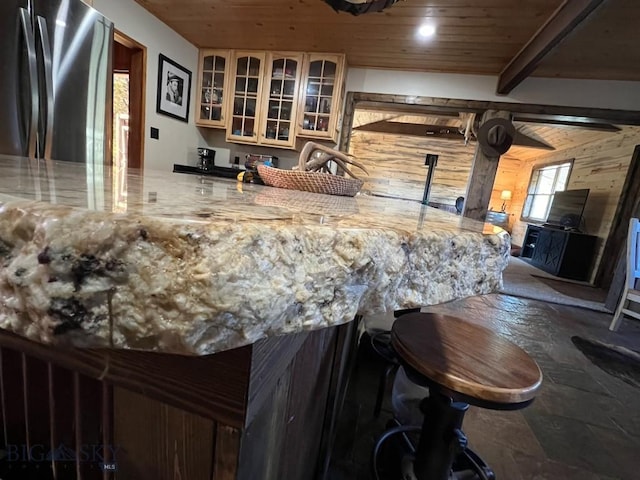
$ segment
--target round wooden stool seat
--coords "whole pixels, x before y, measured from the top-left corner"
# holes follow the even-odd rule
[[[542,374],[536,362],[522,349],[510,341],[485,328],[454,317],[430,313],[412,313],[401,317],[394,322],[392,329],[392,345],[405,364],[416,373],[426,379],[428,384],[442,387],[447,392],[462,395],[461,401],[491,408],[518,408],[531,402],[542,382]]]

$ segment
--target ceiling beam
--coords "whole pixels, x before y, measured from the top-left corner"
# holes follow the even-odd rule
[[[614,125],[607,123],[598,122],[588,118],[580,117],[575,117],[556,115],[531,115],[524,114],[520,115],[514,115],[513,121],[517,122],[543,124],[556,126],[575,127],[599,131],[612,132],[617,132],[621,130],[620,128]]]
[[[460,141],[464,141],[464,135],[455,127],[436,125],[428,125],[381,120],[356,127],[352,130],[385,134],[411,136],[426,138],[450,139]],[[516,131],[513,144],[524,147],[548,150],[555,150],[554,147],[542,141],[535,139],[520,132]],[[476,141],[473,137],[469,140]]]
[[[509,63],[500,74],[498,81],[497,94],[504,95],[509,93],[535,70],[544,57],[550,53],[567,35],[590,15],[604,0],[565,0],[563,3]]]
[[[448,111],[457,112],[463,112],[482,113],[487,110],[503,110],[511,112],[515,116],[522,114],[531,114],[537,116],[548,115],[561,116],[563,120],[574,121],[589,121],[593,122],[640,126],[640,111],[596,108],[531,104],[487,101],[452,99],[444,98],[358,92],[347,92],[346,107],[345,113],[360,107],[364,103],[377,102],[392,105],[405,105],[425,107],[429,109],[440,109],[444,112]]]
[[[457,109],[444,109],[440,107],[434,107],[418,105],[413,105],[407,104],[403,105],[372,101],[370,102],[362,102],[358,104],[357,109],[361,110],[390,113],[394,113],[400,115],[423,115],[445,117],[450,117],[454,118],[459,117],[459,113]]]
[[[439,125],[431,125],[407,123],[385,121],[383,120],[356,127],[354,130],[372,132],[377,133],[412,136],[423,137],[430,137],[452,139],[464,141],[464,135],[459,132],[456,127],[451,127]]]

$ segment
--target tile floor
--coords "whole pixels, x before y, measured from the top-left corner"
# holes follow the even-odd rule
[[[429,310],[455,315],[489,327],[515,342],[535,358],[544,373],[543,386],[534,403],[526,409],[512,412],[484,410],[472,406],[465,419],[464,429],[470,445],[494,470],[498,480],[634,480],[640,478],[640,390],[608,374],[590,362],[571,342],[571,336],[577,335],[640,350],[640,322],[625,319],[619,332],[608,332],[611,315],[578,308],[552,304],[497,294],[493,294],[434,306]],[[359,348],[357,361],[341,418],[329,478],[333,480],[372,478],[370,466],[371,453],[374,443],[392,414],[388,394],[381,415],[376,421],[372,415],[380,369],[384,364],[365,348]]]

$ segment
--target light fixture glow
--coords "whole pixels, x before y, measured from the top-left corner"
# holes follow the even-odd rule
[[[503,202],[501,208],[501,212],[506,213],[506,202],[511,200],[512,198],[512,191],[508,190],[504,190],[502,191],[501,192],[500,199],[504,201]]]
[[[426,38],[433,36],[436,32],[436,28],[434,25],[426,24],[419,27],[418,32],[419,36]]]

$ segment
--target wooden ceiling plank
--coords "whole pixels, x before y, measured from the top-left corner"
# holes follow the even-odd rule
[[[498,82],[497,94],[504,95],[509,93],[535,70],[544,57],[550,52],[576,27],[590,15],[605,0],[566,0],[554,13],[541,29],[535,34],[523,48],[511,61],[500,74]]]
[[[248,16],[245,12],[216,12],[216,22],[244,22],[256,25],[260,24],[285,28],[291,25],[300,25],[311,28],[318,27],[325,28],[338,25],[355,26],[412,26],[417,28],[426,20],[431,19],[438,24],[438,27],[453,27],[482,28],[506,26],[512,29],[525,27],[527,28],[535,24],[530,16],[518,16],[519,9],[513,9],[511,15],[503,17],[497,17],[485,15],[479,16],[468,16],[462,11],[454,15],[440,15],[429,17],[418,15],[394,16],[390,17],[378,15],[368,16],[357,19],[347,16],[316,17],[307,15],[294,18],[290,15],[283,15],[282,11],[272,10],[264,13],[250,12]],[[192,10],[181,14],[175,17],[174,21],[181,22],[189,21],[205,24],[212,20],[208,17],[203,17],[202,12]]]
[[[309,32],[301,28],[288,29],[272,28],[266,28],[249,25],[245,22],[236,22],[223,25],[214,25],[200,28],[196,27],[199,32],[198,37],[213,36],[207,42],[209,47],[219,46],[217,42],[223,40],[233,45],[237,38],[253,37],[254,49],[260,49],[259,45],[268,40],[277,39],[290,39],[298,35],[304,36],[306,44],[319,40],[340,39],[353,42],[357,40],[366,40],[403,41],[404,45],[414,45],[428,48],[440,42],[473,42],[478,41],[498,47],[503,44],[516,44],[520,45],[530,37],[520,29],[513,30],[511,34],[505,34],[502,27],[498,26],[483,31],[459,27],[439,32],[433,43],[421,44],[413,39],[413,35],[408,35],[407,29],[382,29],[372,32],[370,27],[365,26],[336,28]],[[174,22],[175,27],[181,31],[194,27],[194,22]],[[195,36],[191,32],[190,37]],[[260,39],[258,42],[255,36]]]
[[[354,17],[343,12],[338,14],[320,0],[143,0],[135,1],[199,48],[210,48],[345,53],[350,66],[422,71],[499,75],[506,65],[565,0],[413,0],[399,3],[381,13]],[[607,0],[593,15],[551,52],[531,75],[547,77],[640,81],[640,49],[629,47],[634,45],[640,13],[640,0]],[[438,35],[427,42],[419,42],[415,37],[416,26],[426,20],[432,21],[438,25]]]

